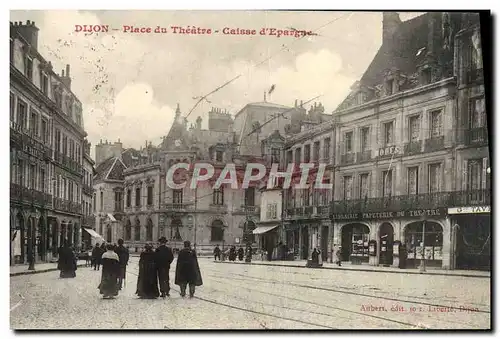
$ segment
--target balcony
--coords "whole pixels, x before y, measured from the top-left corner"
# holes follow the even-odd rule
[[[213,211],[220,213],[224,213],[227,212],[227,206],[223,204],[219,205],[220,204],[210,204],[209,207],[210,210]]]
[[[469,129],[465,131],[466,135],[465,136],[465,142],[467,146],[478,146],[487,145],[488,143],[488,137],[487,128],[485,127],[478,127],[480,128],[475,128]]]
[[[249,214],[260,214],[260,210],[259,206],[253,206],[245,205],[241,205],[240,207],[235,209],[233,213],[234,214],[240,214],[244,215]]]
[[[415,155],[421,153],[422,153],[422,142],[423,141],[420,140],[411,142],[405,144],[404,150],[404,154],[407,155]]]
[[[338,201],[334,201],[331,206],[332,208],[331,213],[351,213],[384,212],[395,212],[409,210],[428,209],[432,209],[454,207],[460,207],[480,205],[487,205],[491,204],[491,190],[480,190],[476,191],[460,191],[432,193],[413,195],[406,195],[383,198],[374,198]]]
[[[76,161],[72,159],[63,153],[55,152],[55,161],[70,171],[79,175],[83,173],[83,167]]]
[[[481,68],[479,69],[468,69],[467,72],[467,82],[470,84],[480,84],[484,82],[483,71],[483,69]]]
[[[316,209],[316,215],[318,216],[322,216],[322,217],[330,215],[329,214],[330,210],[329,206],[325,205],[326,206],[317,206]]]
[[[371,150],[365,150],[365,151],[357,153],[357,162],[360,163],[367,162],[371,161],[372,158],[372,154]]]
[[[52,195],[36,190],[24,187],[18,184],[10,183],[10,199],[13,200],[26,203],[32,203],[37,205],[46,206],[52,206]]]
[[[54,209],[57,210],[70,213],[77,214],[81,214],[82,206],[80,203],[77,203],[66,200],[59,198],[55,198],[54,201]]]
[[[425,140],[425,150],[424,150],[426,153],[439,151],[444,149],[444,136],[440,136],[438,137],[431,138]]]
[[[32,131],[22,128],[21,125],[15,123],[11,121],[10,124],[10,139],[14,146],[19,148],[31,155],[42,160],[49,161],[52,159],[52,149],[46,145],[46,143]]]
[[[346,165],[353,164],[355,161],[355,153],[346,153],[341,155],[341,162],[340,160],[341,165]]]

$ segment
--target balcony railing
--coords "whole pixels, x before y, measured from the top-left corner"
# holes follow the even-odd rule
[[[373,212],[379,212],[383,211],[390,212],[395,212],[407,210],[444,208],[451,207],[462,207],[480,205],[487,205],[491,204],[491,190],[478,190],[476,191],[460,191],[432,193],[413,195],[405,195],[382,198],[373,198],[352,200],[336,201],[332,202],[332,213],[350,213]]]
[[[427,139],[426,138],[425,145],[425,152],[433,152],[441,150],[444,148],[444,136],[441,136],[433,138]]]
[[[35,204],[39,205],[52,206],[52,195],[33,189],[27,188],[15,183],[11,183],[10,188],[10,199],[15,200],[21,202],[29,203],[33,202]]]
[[[488,144],[488,137],[487,128],[485,127],[480,127],[478,128],[474,128],[467,130],[466,131],[466,136],[465,141],[467,146],[473,145],[477,146],[480,145],[484,145]]]
[[[415,141],[411,142],[405,144],[404,150],[404,154],[406,155],[410,155],[417,154],[422,152],[422,142],[420,139],[419,141]]]
[[[371,150],[365,150],[365,151],[357,153],[357,162],[359,163],[363,162],[367,162],[371,160],[372,158],[372,154]]]
[[[165,209],[168,211],[188,211],[192,205],[193,204],[187,203],[168,203],[170,204],[165,204]]]
[[[238,208],[233,212],[238,213],[244,214],[248,213],[252,214],[256,214],[260,213],[260,209],[259,206],[241,205],[240,208]]]
[[[54,209],[61,211],[77,214],[81,214],[82,206],[80,203],[73,202],[59,198],[55,198],[54,201]]]
[[[341,164],[344,165],[353,164],[355,161],[355,153],[346,153],[341,155]]]

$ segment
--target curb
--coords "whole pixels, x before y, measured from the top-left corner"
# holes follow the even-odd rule
[[[27,271],[18,272],[10,273],[10,277],[16,276],[27,275],[43,273],[45,273],[54,271],[58,271],[57,266],[56,268],[52,268],[39,270]],[[80,264],[76,266],[79,267],[85,267],[85,264]]]
[[[433,272],[427,272],[423,273],[419,272],[405,271],[390,271],[379,269],[364,269],[360,268],[350,269],[352,268],[346,269],[334,267],[319,267],[315,269],[318,269],[347,271],[376,272],[383,273],[404,274],[421,275],[449,276],[459,277],[480,278],[486,278],[490,279],[492,276],[487,276],[468,274],[447,273]],[[308,268],[308,267],[300,265],[271,264],[259,263],[235,263],[224,261],[217,261],[216,263],[239,265],[271,266],[285,267],[302,268]]]

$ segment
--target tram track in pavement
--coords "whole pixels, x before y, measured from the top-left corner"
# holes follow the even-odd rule
[[[336,293],[353,295],[357,296],[374,298],[379,299],[385,299],[383,300],[405,303],[411,303],[421,305],[423,306],[440,307],[444,308],[452,306],[447,305],[443,305],[425,302],[416,300],[395,298],[363,293],[359,292],[347,291],[336,289],[318,286],[309,285],[287,282],[287,285],[292,286],[311,289],[317,290],[321,290]],[[243,281],[247,281],[248,278],[258,281],[266,282],[272,284],[282,284],[283,281],[271,279],[267,279],[259,277],[248,275],[236,273],[231,273],[232,279]],[[491,314],[491,311],[480,309],[474,312]],[[236,278],[233,276],[240,276],[244,278]],[[479,304],[484,306],[484,304]]]

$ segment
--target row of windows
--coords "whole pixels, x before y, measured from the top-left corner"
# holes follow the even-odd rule
[[[58,174],[54,183],[54,187],[55,197],[70,201],[79,203],[81,200],[81,193],[79,184],[69,179],[65,178]]]
[[[154,202],[154,187],[155,186],[151,185],[147,187],[147,205],[145,206],[152,206]],[[142,201],[141,188],[137,187],[136,189],[135,187],[135,205],[133,206],[140,207],[142,203]],[[115,210],[117,209],[116,206],[121,206],[122,204],[122,196],[121,192],[115,192]],[[126,202],[126,206],[131,208],[132,204],[132,189],[128,189],[127,191]]]
[[[287,158],[286,160],[287,164],[294,162],[298,164],[299,163],[303,162],[307,163],[313,161],[315,162],[321,160],[320,155],[320,151],[321,145],[320,141],[315,141],[312,146],[312,156],[311,153],[311,144],[307,144],[302,147],[304,147],[303,158],[302,155],[302,151],[301,147],[294,148],[296,149],[287,151]],[[322,161],[328,162],[330,158],[331,139],[326,137],[323,141],[323,154]]]
[[[287,207],[290,208],[296,207],[317,206],[326,206],[330,203],[331,191],[330,189],[317,189],[310,187],[311,188],[301,189],[290,188],[287,193],[286,196]]]
[[[48,192],[47,179],[45,169],[38,165],[34,164],[22,159],[17,159],[17,162],[11,161],[11,182],[12,182],[21,186],[24,187],[47,193]]]

